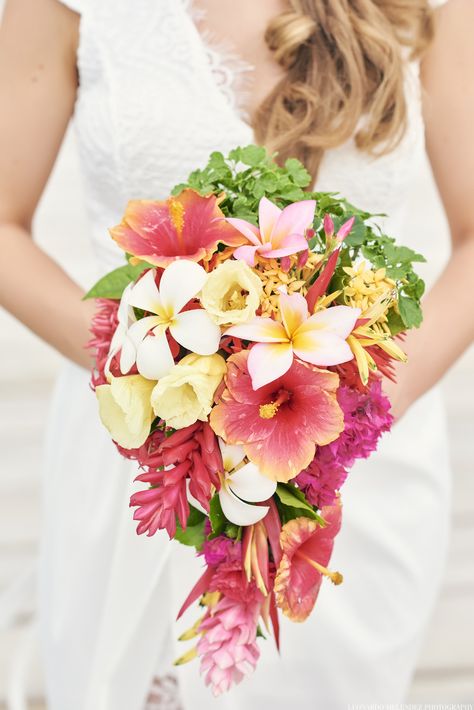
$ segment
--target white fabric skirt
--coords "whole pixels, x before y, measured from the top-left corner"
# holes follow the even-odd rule
[[[224,710],[282,710],[299,703],[300,707],[344,710],[352,703],[402,703],[415,667],[422,636],[439,590],[446,555],[450,513],[450,473],[444,411],[439,391],[435,389],[423,397],[383,440],[376,454],[354,466],[342,491],[343,523],[330,565],[344,574],[344,584],[337,588],[324,582],[314,613],[304,624],[294,624],[283,618],[280,656],[271,639],[261,641],[261,658],[255,673],[226,695],[215,700],[198,675],[198,661],[177,669],[184,710],[215,706]],[[88,385],[89,373],[73,364],[65,363],[55,389],[49,420],[44,471],[43,528],[40,567],[40,628],[49,710],[142,710],[152,677],[169,673],[172,661],[190,647],[174,640],[196,620],[200,610],[192,607],[177,625],[174,621],[177,611],[204,566],[193,550],[170,541],[163,531],[151,538],[137,536],[128,504],[138,466],[121,458],[99,421],[95,397]]]

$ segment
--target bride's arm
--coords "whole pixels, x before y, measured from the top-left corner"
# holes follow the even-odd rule
[[[474,44],[471,39],[474,25],[474,3],[470,0],[450,0],[438,12],[437,34],[435,41],[423,62],[422,71],[427,149],[433,171],[448,218],[452,240],[452,251],[449,263],[423,302],[424,320],[420,329],[411,331],[405,346],[410,358],[408,364],[399,367],[397,373],[399,387],[388,385],[387,390],[394,404],[395,416],[401,416],[407,408],[441,378],[474,338],[474,65]]]
[[[78,32],[78,16],[55,0],[8,0],[0,28],[0,304],[41,337],[65,355],[80,364],[88,365],[88,356],[83,347],[88,338],[88,325],[92,304],[81,302],[82,290],[31,239],[31,224],[33,216],[63,139],[74,105],[77,84],[75,56]],[[66,224],[64,239],[68,238]]]

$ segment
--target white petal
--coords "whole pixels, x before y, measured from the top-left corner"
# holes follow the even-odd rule
[[[355,324],[361,313],[360,309],[346,306],[334,306],[318,312],[310,317],[303,325],[303,329],[310,328],[315,326],[319,329],[327,331],[346,339],[353,329]]]
[[[233,472],[227,480],[227,484],[234,494],[245,501],[254,502],[264,501],[271,497],[275,492],[277,486],[276,482],[267,477],[262,475],[256,465],[250,462],[237,471]]]
[[[155,282],[156,270],[150,269],[133,287],[128,295],[128,303],[132,306],[139,308],[152,313],[158,313],[160,310],[161,301],[159,292]]]
[[[218,438],[219,445],[223,461],[224,470],[229,472],[231,471],[242,462],[245,457],[245,452],[243,446],[237,445],[229,445],[220,438]]]
[[[207,274],[203,268],[198,264],[189,260],[178,260],[173,262],[165,269],[160,282],[160,294],[163,307],[168,314],[178,314],[186,304],[200,292],[207,278]]]
[[[191,480],[187,479],[186,480],[187,500],[191,505],[207,516],[208,512],[204,509],[200,502],[191,494],[189,489],[190,481]],[[169,467],[172,468],[174,467]]]
[[[174,360],[170,350],[164,330],[160,332],[157,328],[156,335],[150,335],[145,337],[138,347],[136,360],[139,373],[144,377],[151,380],[158,380],[166,375],[174,365]]]
[[[124,374],[128,373],[130,369],[133,365],[135,363],[137,351],[135,346],[132,340],[131,340],[126,333],[122,341],[122,348],[120,356],[120,371]]]
[[[269,509],[267,506],[256,506],[243,502],[230,491],[223,487],[219,492],[219,497],[222,509],[227,519],[234,524],[239,525],[248,526],[254,524],[264,518]]]
[[[131,325],[127,332],[127,336],[136,347],[138,347],[139,343],[143,340],[149,331],[160,324],[160,319],[155,316],[148,316],[137,321]]]
[[[128,328],[130,324],[136,320],[133,309],[131,306],[129,301],[132,290],[135,284],[132,281],[123,291],[117,315],[118,320],[121,325]]]
[[[210,355],[216,353],[219,347],[221,335],[220,327],[212,321],[206,311],[199,308],[179,313],[175,318],[170,328],[171,334],[178,343],[195,354],[204,355]]]

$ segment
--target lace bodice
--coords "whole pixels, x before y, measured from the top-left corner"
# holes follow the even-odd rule
[[[248,73],[249,67],[234,61],[226,48],[212,46],[212,38],[203,37],[197,27],[190,0],[134,0],[63,0],[81,14],[78,65],[80,80],[74,117],[90,222],[90,232],[100,271],[123,263],[123,255],[108,236],[107,228],[119,222],[128,200],[134,198],[164,199],[174,184],[182,181],[192,169],[203,165],[212,150],[228,151],[235,146],[254,142],[253,133],[239,105],[240,88],[235,82]],[[360,207],[390,215],[389,229],[396,237],[403,230],[404,208],[422,159],[424,148],[418,64],[407,64],[406,81],[409,114],[408,131],[395,151],[377,159],[357,150],[353,141],[327,153],[322,164],[315,189],[338,191]]]

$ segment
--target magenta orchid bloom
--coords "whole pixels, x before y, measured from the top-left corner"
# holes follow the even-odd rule
[[[279,308],[282,322],[265,317],[256,317],[247,323],[236,325],[228,329],[225,334],[258,343],[250,349],[248,367],[252,380],[252,386],[256,390],[284,375],[290,368],[295,357],[313,365],[326,367],[341,364],[354,358],[346,339],[352,331],[360,314],[360,309],[343,306],[330,307],[310,316],[307,302],[301,294],[289,295],[282,293],[279,298]]]
[[[259,228],[243,219],[233,218],[226,218],[226,221],[238,230],[247,240],[250,244],[238,247],[234,253],[234,258],[246,261],[250,266],[254,266],[257,254],[267,258],[285,257],[308,249],[308,243],[305,233],[313,224],[316,205],[315,200],[306,200],[290,204],[282,210],[264,196],[259,202]]]

